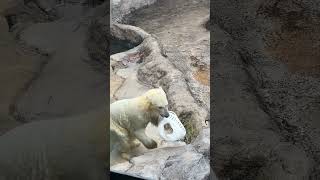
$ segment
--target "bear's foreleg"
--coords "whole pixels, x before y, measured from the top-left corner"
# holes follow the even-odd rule
[[[139,141],[143,143],[143,144],[146,148],[151,149],[157,148],[157,143],[152,139],[148,137],[145,133],[145,129],[144,128],[142,129],[136,130],[134,133],[134,134]]]
[[[136,137],[133,136],[135,135],[132,135],[129,140],[130,148],[131,149],[138,148],[136,147],[140,146],[141,143],[138,141]]]
[[[136,141],[136,138],[128,133],[126,136],[122,136],[122,139],[120,141],[119,151],[122,158],[128,161],[132,158],[132,155],[130,155],[131,151],[140,145],[140,143]]]

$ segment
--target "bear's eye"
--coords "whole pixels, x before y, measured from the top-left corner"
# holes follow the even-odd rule
[[[161,109],[165,108],[160,106],[157,108]]]

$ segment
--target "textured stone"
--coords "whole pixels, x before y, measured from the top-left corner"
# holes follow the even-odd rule
[[[124,16],[129,14],[135,10],[145,6],[150,5],[156,2],[156,0],[137,0],[133,1],[121,0],[112,0],[111,7],[112,11],[111,12],[111,18],[113,22],[120,22],[123,20]]]
[[[111,169],[120,172],[124,172],[145,178],[152,179],[197,179],[201,180],[204,179],[208,179],[210,173],[210,169],[209,160],[199,153],[190,145],[174,147],[168,147],[152,150],[132,159],[131,163],[125,162],[111,167]]]

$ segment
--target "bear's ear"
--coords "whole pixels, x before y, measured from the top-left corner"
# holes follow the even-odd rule
[[[146,100],[144,103],[146,104],[143,104],[147,107],[150,107],[152,105],[153,99],[151,94],[148,94],[145,96]]]

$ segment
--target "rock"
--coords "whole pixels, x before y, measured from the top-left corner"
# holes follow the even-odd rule
[[[192,145],[199,153],[204,154],[208,159],[210,156],[210,130],[209,128],[205,128],[200,131],[200,133],[196,139],[194,140],[193,141]]]
[[[120,172],[125,172],[133,175],[138,176],[149,179],[207,179],[210,173],[210,168],[209,161],[206,157],[199,153],[190,145],[174,147],[169,147],[161,148],[149,151],[140,156],[135,157],[131,160],[131,164],[127,162],[115,165],[111,167],[111,171],[112,170]]]
[[[137,81],[136,72],[132,73],[131,71],[130,77],[127,77],[123,83],[121,87],[117,92],[115,95],[117,99],[122,99],[133,98],[137,96],[137,95],[141,95],[148,90],[150,89],[148,88]]]
[[[124,80],[124,79],[114,74],[111,74],[110,77],[110,95],[112,98],[116,98],[115,95],[115,94],[121,86],[123,84]]]
[[[161,175],[160,179],[167,180],[175,179],[176,180],[184,179],[187,180],[201,180],[208,179],[210,174],[210,169],[209,160],[207,159],[201,154],[196,153],[192,152],[186,152],[181,155],[175,156],[170,156],[167,160],[165,164],[165,166],[161,174]]]
[[[133,1],[121,0],[112,0],[111,12],[111,16],[112,22],[121,22],[125,16],[138,9],[142,7],[150,5],[156,2],[156,0],[137,0]]]

